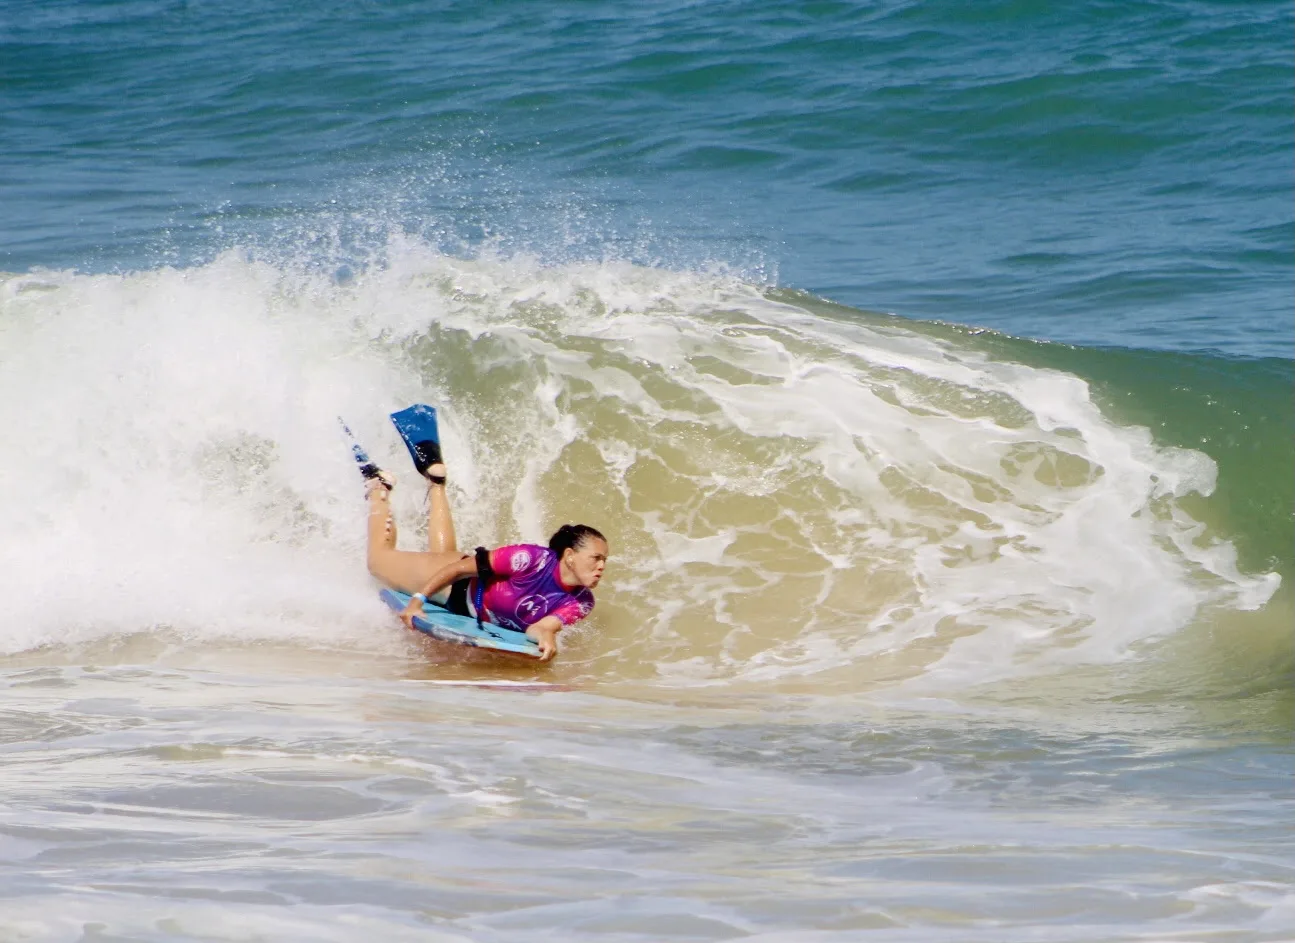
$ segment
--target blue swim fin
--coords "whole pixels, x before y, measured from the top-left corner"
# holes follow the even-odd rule
[[[391,480],[370,458],[358,441],[343,419],[339,418],[339,423],[349,443],[352,453],[361,473],[365,480],[378,479],[389,491],[392,486]]]
[[[419,474],[426,476],[428,466],[443,462],[439,441],[439,436],[435,408],[422,404],[414,404],[408,408],[392,414],[390,418],[404,441]]]

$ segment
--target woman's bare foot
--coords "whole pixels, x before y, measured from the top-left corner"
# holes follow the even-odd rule
[[[396,482],[394,475],[387,471],[382,469],[377,469],[372,477],[368,477],[365,482],[365,493],[367,497],[375,488],[380,487],[387,491],[393,490]]]
[[[445,463],[438,463],[427,466],[425,474],[431,484],[440,485],[444,485],[446,481],[447,470]]]

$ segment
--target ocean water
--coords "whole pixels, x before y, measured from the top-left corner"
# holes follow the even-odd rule
[[[0,5],[0,630],[0,940],[857,941],[1277,941],[1295,939],[1295,435],[1295,14],[1285,2],[598,3],[279,3],[14,1]],[[607,532],[614,554],[594,612],[547,667],[502,663],[407,636],[381,604],[363,566],[365,509],[338,415],[400,480],[394,499],[404,547],[423,539],[422,496],[386,414],[417,400],[439,405],[462,544],[541,540],[562,521],[584,520]]]

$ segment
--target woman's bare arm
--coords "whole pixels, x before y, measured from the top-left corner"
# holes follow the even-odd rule
[[[541,653],[541,660],[546,661],[550,660],[557,654],[556,635],[565,626],[557,616],[549,615],[539,620],[528,627],[525,634],[534,640],[539,646]]]
[[[421,591],[421,595],[425,598],[430,596],[461,578],[476,575],[476,563],[472,557],[465,557],[459,560],[446,565],[435,571]],[[422,614],[423,601],[415,595],[400,614],[400,618],[407,628],[414,629],[412,621],[415,616]]]

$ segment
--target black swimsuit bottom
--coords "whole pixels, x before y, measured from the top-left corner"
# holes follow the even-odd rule
[[[451,613],[467,617],[474,617],[468,606],[468,592],[471,578],[463,578],[455,581],[452,585],[445,607]]]

